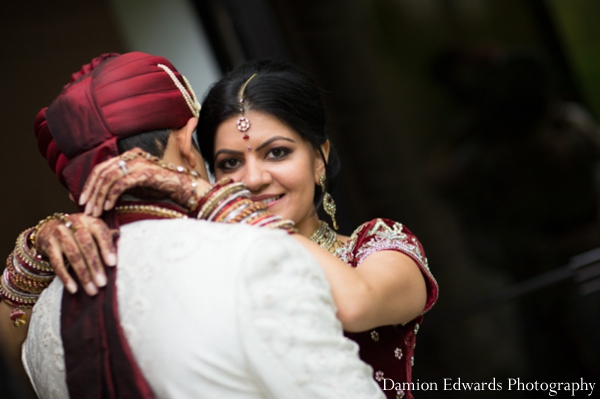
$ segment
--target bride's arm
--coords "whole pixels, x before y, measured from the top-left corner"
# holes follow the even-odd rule
[[[332,255],[326,250],[311,241],[306,237],[295,235],[296,240],[302,244],[317,260],[325,272],[331,287],[333,296],[338,309],[338,317],[347,332],[362,332],[383,325],[400,324],[410,321],[422,313],[426,303],[426,284],[422,273],[415,261],[408,256],[399,252],[386,250],[372,253],[363,260],[358,267],[353,268]]]

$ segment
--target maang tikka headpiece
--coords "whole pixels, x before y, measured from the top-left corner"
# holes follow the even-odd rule
[[[241,115],[237,122],[237,128],[243,133],[243,140],[247,140],[250,138],[246,132],[250,129],[250,121],[245,116],[244,98],[245,90],[248,84],[258,73],[254,73],[242,86],[240,90],[238,95],[239,105],[240,106],[239,110]],[[248,145],[247,149],[249,152],[252,148]]]

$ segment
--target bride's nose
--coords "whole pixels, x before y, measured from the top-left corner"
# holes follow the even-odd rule
[[[260,191],[267,186],[272,182],[272,178],[270,173],[263,167],[262,168],[260,162],[252,161],[248,161],[244,170],[244,174],[241,180],[252,193],[256,193]]]

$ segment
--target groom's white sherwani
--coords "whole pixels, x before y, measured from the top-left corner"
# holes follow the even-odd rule
[[[117,281],[119,313],[126,336],[139,365],[158,398],[194,399],[205,398],[253,399],[260,398],[310,399],[355,398],[384,398],[383,394],[372,378],[372,369],[359,360],[357,345],[343,336],[341,325],[335,316],[335,307],[325,275],[317,263],[303,248],[284,232],[239,225],[224,225],[191,220],[147,220],[122,226],[118,246],[119,256]],[[42,295],[33,312],[28,337],[23,348],[23,361],[40,398],[68,399],[65,381],[64,356],[60,334],[60,306],[63,287],[57,278]],[[86,355],[81,353],[81,362],[86,362]]]

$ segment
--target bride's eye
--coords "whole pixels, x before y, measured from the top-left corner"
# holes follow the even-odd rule
[[[275,159],[275,160],[283,158],[287,155],[291,153],[292,151],[286,148],[282,147],[278,147],[271,149],[267,154],[267,158],[270,159]]]
[[[228,158],[221,161],[217,163],[217,168],[223,171],[231,171],[237,168],[241,165],[240,161],[234,158]]]

